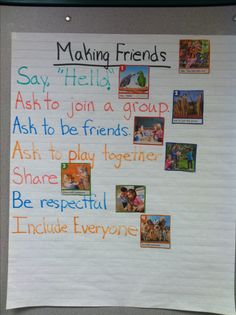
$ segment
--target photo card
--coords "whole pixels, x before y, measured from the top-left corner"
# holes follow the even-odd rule
[[[148,99],[149,97],[149,66],[143,65],[121,65],[119,69],[119,80],[118,97],[124,99]]]
[[[140,245],[141,247],[150,248],[159,248],[170,249],[171,247],[171,216],[169,215],[162,215],[152,214],[146,215],[146,214],[140,216]]]
[[[173,106],[172,123],[175,124],[203,124],[204,99],[204,94],[203,90],[174,90],[173,95]]]
[[[163,145],[164,133],[164,118],[162,117],[135,117],[134,120],[133,144],[152,145]]]
[[[179,49],[179,73],[191,73],[208,74],[210,71],[210,41],[205,39],[182,39],[180,40]]]
[[[116,188],[116,212],[145,212],[146,193],[146,189],[145,186],[141,185],[117,185]]]
[[[91,164],[89,163],[61,163],[61,193],[65,195],[91,195]]]
[[[196,144],[176,143],[166,143],[165,165],[165,170],[170,171],[176,171],[195,172],[196,170],[196,162],[197,146]]]

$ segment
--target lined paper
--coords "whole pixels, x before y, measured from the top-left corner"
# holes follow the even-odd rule
[[[236,94],[234,83],[236,69],[235,36],[148,35],[12,33],[11,100],[11,138],[8,283],[7,309],[35,306],[122,306],[173,309],[228,314],[234,314],[235,206],[235,154],[235,102]],[[180,73],[181,40],[189,41],[196,50],[201,46],[209,44],[209,67],[201,68],[204,63],[200,50],[194,53],[197,59]],[[136,191],[138,198],[132,203],[125,191],[124,207],[121,197],[121,187]],[[177,111],[184,110],[184,97],[188,97],[187,110],[174,121]],[[176,148],[178,157],[174,158]]]

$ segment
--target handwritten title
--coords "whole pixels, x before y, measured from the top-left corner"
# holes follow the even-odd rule
[[[74,65],[79,62],[81,64],[86,64],[90,62],[94,62],[103,63],[103,66],[107,67],[111,66],[111,59],[114,60],[120,64],[122,63],[137,62],[154,62],[152,63],[160,62],[164,63],[167,59],[167,55],[166,51],[159,51],[157,45],[153,45],[152,49],[139,50],[133,49],[128,49],[126,43],[116,43],[115,49],[111,51],[105,50],[97,49],[93,47],[89,47],[86,43],[82,43],[79,48],[74,46],[70,41],[64,44],[57,42],[56,45],[57,57],[57,61],[64,62],[59,65]],[[59,64],[53,64],[58,66]]]

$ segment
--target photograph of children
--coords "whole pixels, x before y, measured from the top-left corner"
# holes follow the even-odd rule
[[[203,90],[175,90],[173,93],[173,108],[172,123],[175,124],[203,124],[203,115],[204,95]]]
[[[90,195],[91,193],[91,165],[88,163],[61,163],[61,192],[62,194],[71,195]]]
[[[141,66],[131,65],[122,65],[119,69],[119,85],[118,94],[119,98],[126,99],[148,99],[149,95],[149,67],[140,65]]]
[[[172,171],[178,171],[195,172],[196,170],[196,160],[197,146],[196,144],[166,143],[166,147],[165,166],[165,170]]]
[[[164,133],[164,118],[162,117],[135,117],[134,120],[134,125],[133,142],[134,144],[151,145],[163,145]]]
[[[210,41],[208,40],[197,40],[183,39],[185,40],[180,40],[179,55],[179,73],[209,73],[210,71]]]
[[[141,247],[161,248],[170,249],[171,243],[171,217],[168,215],[141,215],[140,218],[140,243]]]
[[[117,185],[116,188],[116,212],[145,212],[145,197],[146,195],[145,186],[135,185]]]

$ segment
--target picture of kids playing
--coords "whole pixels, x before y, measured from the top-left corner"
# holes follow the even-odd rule
[[[81,195],[90,195],[91,193],[91,165],[88,163],[61,163],[61,193],[63,194],[72,195],[76,194]]]
[[[166,143],[166,151],[165,166],[165,170],[172,171],[178,171],[195,172],[196,170],[196,156],[197,146],[196,144]]]
[[[116,186],[116,212],[144,212],[145,210],[145,187],[143,186],[129,185],[124,185],[120,186]]]
[[[163,145],[164,131],[164,118],[160,117],[135,117],[134,122],[134,123],[133,144],[159,145]]]

